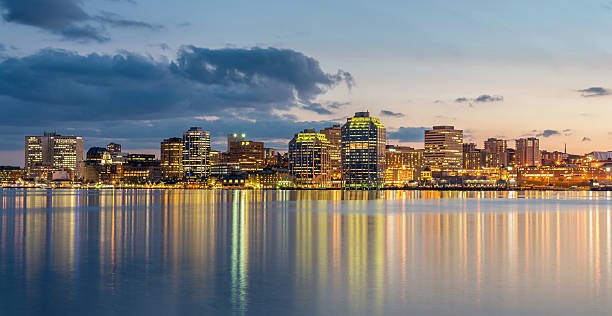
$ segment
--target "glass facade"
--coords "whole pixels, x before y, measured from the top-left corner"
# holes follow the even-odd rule
[[[201,127],[193,127],[183,133],[183,169],[185,177],[192,179],[199,179],[207,177],[210,175],[210,134],[208,131],[203,131]]]
[[[346,123],[342,127],[341,131],[342,151],[342,187],[348,189],[370,189],[379,188],[384,185],[385,173],[385,161],[386,131],[384,127],[377,118],[370,117],[369,112],[357,112],[354,117],[348,118]]]
[[[314,187],[319,188],[330,187],[331,177],[330,143],[324,134],[316,133],[315,130],[306,130],[295,135],[289,144],[289,173],[295,177],[295,182],[298,186],[305,187]]]

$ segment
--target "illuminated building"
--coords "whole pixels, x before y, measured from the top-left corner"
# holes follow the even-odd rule
[[[535,166],[540,165],[541,160],[539,146],[539,139],[531,137],[529,138],[522,138],[516,140],[516,159],[515,164],[522,167]]]
[[[254,172],[248,174],[247,177],[246,186],[250,188],[261,189],[276,189],[286,187],[292,187],[294,183],[294,177],[286,171],[276,170],[266,170],[262,171]]]
[[[384,127],[377,118],[370,117],[369,112],[357,112],[354,117],[348,118],[346,123],[341,127],[342,145],[342,187],[349,189],[360,189],[379,188],[384,185],[385,173],[385,163],[386,131]]]
[[[484,167],[494,168],[498,168],[504,166],[508,166],[508,151],[507,144],[506,140],[499,139],[495,138],[490,138],[484,142],[484,152],[485,152],[483,164]]]
[[[106,149],[109,153],[114,154],[120,153],[122,149],[121,145],[116,143],[110,142],[106,147]]]
[[[387,145],[385,157],[386,157],[385,185],[388,186],[400,187],[421,179],[423,168],[423,150],[417,150],[410,147]]]
[[[308,129],[296,134],[289,143],[289,173],[295,177],[297,186],[324,188],[330,185],[331,178],[330,174],[331,166],[329,148],[330,144],[324,134],[316,133],[314,129]]]
[[[135,184],[140,184],[150,182],[157,182],[161,180],[163,173],[160,165],[160,161],[155,159],[155,155],[149,154],[128,154],[126,157],[126,162],[123,166],[123,182]]]
[[[551,152],[545,151],[541,151],[541,165],[546,166],[557,166],[566,164],[568,159],[568,155],[565,153],[557,151]]]
[[[430,130],[425,130],[424,135],[424,157],[426,166],[430,167],[432,171],[444,171],[461,169],[463,165],[463,157],[462,153],[463,149],[463,130],[455,130],[453,126],[435,126]]]
[[[14,183],[25,178],[26,174],[26,173],[25,169],[22,169],[18,167],[8,166],[0,166],[0,183]]]
[[[228,153],[227,162],[232,163],[238,163],[241,170],[246,172],[263,170],[264,164],[264,142],[258,142],[245,140],[244,134],[230,134],[228,136]],[[241,135],[234,138],[233,135]],[[230,140],[230,135],[233,136]]]
[[[342,129],[340,125],[334,125],[334,126],[325,128],[320,131],[321,134],[325,135],[330,144],[329,150],[330,156],[330,171],[331,181],[334,183],[338,182],[338,185],[341,180],[342,170],[342,159],[341,155],[342,143]]]
[[[211,150],[210,153],[210,163],[211,167],[212,165],[217,164],[221,162],[221,152],[216,150]]]
[[[464,143],[463,146],[463,169],[468,170],[480,170],[482,165],[483,155],[480,150],[476,148],[476,143]]]
[[[184,176],[189,179],[198,180],[209,176],[210,172],[210,133],[207,131],[203,131],[201,127],[192,127],[188,130],[183,132],[183,157],[182,159]]]
[[[82,177],[84,152],[83,147],[83,138],[79,136],[64,136],[54,133],[44,133],[44,136],[25,136],[25,164],[28,175],[32,177],[32,171],[35,167],[40,166],[49,167],[41,169],[49,169],[67,170],[76,178]]]
[[[181,138],[174,137],[163,140],[160,144],[160,157],[163,176],[165,179],[176,180],[182,179],[183,175],[183,142]]]
[[[228,152],[230,148],[230,144],[234,142],[239,142],[246,141],[246,134],[242,133],[235,133],[231,134],[228,134],[227,137],[227,150]]]

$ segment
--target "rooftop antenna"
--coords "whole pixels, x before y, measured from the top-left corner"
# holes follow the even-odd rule
[[[567,154],[567,145],[568,144],[564,143],[564,154]]]

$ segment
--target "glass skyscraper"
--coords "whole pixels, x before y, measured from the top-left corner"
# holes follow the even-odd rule
[[[323,188],[330,186],[331,176],[330,143],[324,134],[316,133],[314,129],[308,129],[295,135],[289,144],[289,173],[295,176],[295,181],[298,186]]]
[[[189,179],[195,180],[204,178],[210,176],[210,133],[207,131],[203,131],[201,127],[192,127],[183,133],[183,169],[185,177]]]
[[[341,133],[342,149],[341,153],[342,157],[342,187],[346,189],[370,189],[379,188],[384,185],[385,173],[385,163],[386,131],[384,127],[377,118],[370,117],[369,112],[357,112],[354,117],[348,118],[346,123],[342,126]]]

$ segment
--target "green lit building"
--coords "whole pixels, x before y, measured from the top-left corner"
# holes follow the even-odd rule
[[[384,186],[385,173],[386,130],[377,118],[370,117],[369,112],[357,112],[354,117],[348,118],[346,123],[342,127],[341,131],[342,151],[342,187],[346,189],[376,189]]]
[[[316,133],[314,129],[308,129],[294,135],[293,139],[289,142],[289,173],[295,177],[295,183],[300,187],[320,188],[329,187],[331,184],[331,170],[330,143],[324,134]]]

